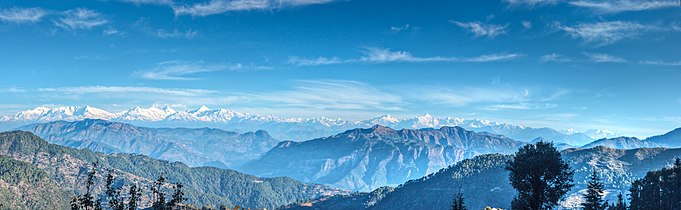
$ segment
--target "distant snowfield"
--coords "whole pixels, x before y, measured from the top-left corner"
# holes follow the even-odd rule
[[[427,114],[410,118],[397,118],[390,115],[386,115],[366,120],[352,121],[336,118],[319,117],[311,118],[286,118],[237,112],[226,109],[212,109],[204,106],[191,110],[178,111],[168,106],[158,106],[154,105],[147,108],[139,107],[134,107],[118,113],[114,113],[90,106],[72,106],[50,107],[42,106],[29,110],[21,111],[13,115],[0,116],[0,129],[5,130],[12,129],[25,124],[63,120],[72,121],[87,119],[101,119],[119,122],[125,122],[141,126],[158,127],[211,127],[234,131],[247,131],[266,130],[275,138],[285,140],[307,140],[331,135],[354,128],[367,128],[377,124],[399,129],[436,128],[444,126],[458,126],[471,130],[481,132],[488,132],[503,135],[522,141],[531,141],[539,137],[559,143],[564,143],[572,145],[582,145],[597,139],[616,137],[616,133],[608,130],[600,129],[593,129],[581,132],[571,129],[560,131],[549,128],[537,128],[499,123],[487,120],[475,119],[465,119],[458,117],[437,117]]]

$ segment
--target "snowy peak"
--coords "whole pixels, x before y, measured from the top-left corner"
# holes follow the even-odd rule
[[[612,138],[617,137],[617,134],[616,133],[606,129],[591,129],[586,131],[583,133],[594,139]]]
[[[52,107],[41,106],[35,108],[31,110],[22,111],[10,117],[4,117],[8,120],[23,121],[44,121],[67,120],[76,120],[88,118],[107,119],[112,119],[115,115],[106,111],[92,107],[88,106],[82,107],[74,106]]]
[[[134,121],[159,121],[163,120],[170,115],[177,112],[168,106],[162,107],[154,105],[148,108],[144,108],[138,107],[132,108],[119,114],[119,116],[113,120]]]

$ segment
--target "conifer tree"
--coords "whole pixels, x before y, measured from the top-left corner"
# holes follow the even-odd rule
[[[175,190],[172,196],[172,198],[168,205],[168,209],[172,209],[178,206],[178,204],[181,204],[187,198],[184,198],[184,193],[182,190],[183,186],[181,183],[177,183],[174,188]]]
[[[97,208],[96,203],[92,194],[93,193],[92,191],[94,183],[94,179],[96,174],[96,170],[98,166],[98,162],[94,162],[91,170],[88,174],[86,181],[86,193],[78,198],[79,205],[81,209],[88,210],[93,210]]]
[[[551,209],[558,204],[559,200],[571,190],[573,178],[573,172],[565,161],[563,161],[560,152],[550,143],[540,141],[534,144],[529,144],[524,146],[516,153],[514,158],[508,164],[506,168],[509,172],[509,180],[518,193],[517,197],[513,200],[512,205],[513,209],[527,209],[536,210]]]
[[[596,171],[593,171],[590,177],[589,181],[587,185],[587,190],[583,197],[585,201],[582,205],[584,210],[601,210],[605,209],[608,205],[604,204],[604,200],[602,199],[602,195],[604,192],[604,185],[600,180]]]
[[[105,192],[107,196],[108,200],[108,206],[113,210],[124,210],[125,208],[123,201],[121,197],[121,189],[119,188],[114,188],[113,183],[114,181],[113,170],[109,170],[109,173],[107,174],[106,181],[106,190]]]
[[[129,190],[129,199],[127,207],[128,207],[128,210],[136,210],[140,201],[141,195],[141,191],[138,187],[137,184],[135,184],[131,186]]]
[[[464,202],[463,194],[459,192],[459,193],[456,194],[453,200],[452,209],[453,210],[465,210],[467,209]]]
[[[154,185],[152,188],[152,194],[154,198],[152,205],[152,209],[157,210],[162,210],[166,209],[166,199],[165,197],[166,195],[162,188],[166,180],[162,173],[159,178],[155,181]]]

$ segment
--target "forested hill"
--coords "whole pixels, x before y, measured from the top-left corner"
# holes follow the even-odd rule
[[[168,179],[169,183],[182,183],[185,187],[187,202],[198,206],[223,204],[229,206],[239,205],[245,207],[271,209],[298,200],[311,199],[324,195],[329,195],[344,192],[320,185],[307,184],[288,178],[261,178],[240,173],[236,171],[219,169],[211,167],[189,167],[183,163],[158,160],[142,155],[118,154],[107,155],[84,149],[74,149],[49,143],[31,133],[22,131],[0,132],[0,155],[31,164],[44,172],[49,179],[66,191],[82,193],[86,175],[91,163],[98,162],[100,166],[100,170],[95,181],[95,193],[102,191],[105,170],[114,169],[116,177],[116,183],[125,187],[131,183],[135,183],[141,186],[149,186],[152,181],[162,174]],[[55,205],[68,205],[68,201],[54,200]],[[20,194],[19,188],[13,188],[14,195]],[[2,182],[10,182],[4,178]]]

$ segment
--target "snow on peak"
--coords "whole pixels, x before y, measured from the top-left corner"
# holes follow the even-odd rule
[[[617,135],[615,132],[605,129],[591,129],[584,132],[585,134],[594,139],[611,138],[617,137]]]
[[[5,117],[6,120],[27,121],[44,121],[67,120],[79,120],[87,118],[106,119],[110,119],[115,116],[115,115],[100,109],[88,106],[83,107],[75,106],[49,107],[44,106],[40,106],[30,110],[21,111],[13,116],[9,117]]]
[[[154,105],[148,108],[135,107],[123,112],[118,114],[119,115],[115,120],[132,121],[159,121],[163,120],[170,115],[176,113],[176,111],[168,106],[164,107],[160,107],[156,105]]]

